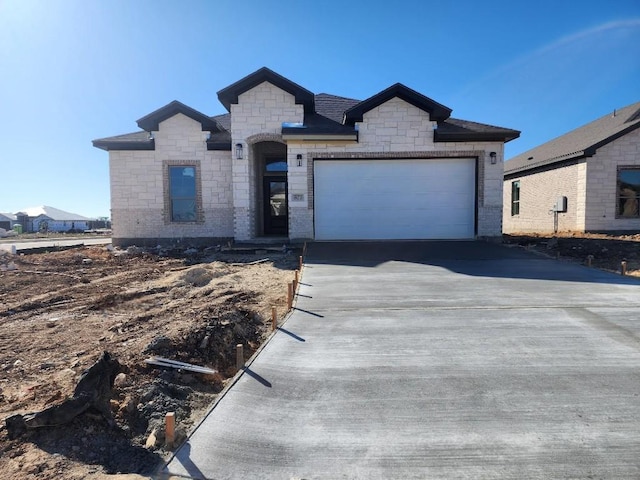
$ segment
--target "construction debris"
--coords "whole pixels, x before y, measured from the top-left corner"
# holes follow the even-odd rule
[[[150,365],[189,371],[197,373],[210,374],[214,374],[218,372],[212,369],[200,366],[178,361],[173,360],[157,356],[148,358],[144,362]]]
[[[98,411],[105,419],[110,426],[114,426],[115,422],[110,407],[111,389],[116,376],[120,371],[121,367],[118,361],[105,351],[96,363],[83,373],[74,391],[73,397],[58,405],[52,406],[39,412],[13,415],[6,419],[6,426],[10,440],[22,435],[29,429],[51,426],[59,426],[67,423],[77,416],[92,408]]]

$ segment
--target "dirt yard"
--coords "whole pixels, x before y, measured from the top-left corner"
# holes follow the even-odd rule
[[[504,243],[508,245],[517,246],[563,261],[568,261],[588,265],[590,261],[592,267],[612,272],[621,273],[622,267],[622,262],[626,262],[626,275],[640,277],[640,234],[620,235],[560,233],[556,236],[548,235],[535,235],[517,234],[504,236]]]
[[[247,359],[267,337],[272,305],[277,306],[280,318],[286,309],[286,287],[299,263],[300,252],[191,250],[151,252],[133,248],[123,252],[99,246],[13,256],[0,252],[0,422],[12,415],[39,411],[70,398],[81,374],[107,350],[124,366],[124,376],[117,377],[112,393],[111,408],[118,427],[112,430],[101,416],[86,412],[65,426],[34,429],[16,439],[9,439],[6,429],[0,430],[0,470],[3,478],[19,479],[98,480],[132,479],[152,473],[170,452],[163,446],[164,415],[172,411],[176,413],[178,442],[200,419],[235,372],[235,345],[242,343]],[[587,263],[590,254],[593,267],[620,273],[621,261],[627,261],[627,274],[640,276],[640,235],[618,237],[602,235],[566,235],[554,237],[517,235],[505,236],[503,241],[514,248],[524,248],[561,261]],[[209,375],[147,365],[144,360],[155,355],[215,369],[220,373]],[[152,446],[144,447],[153,430],[158,439]]]
[[[300,252],[277,249],[241,251],[224,249],[151,252],[135,248],[123,252],[103,247],[84,247],[60,251],[10,256],[0,249],[0,423],[11,415],[37,412],[70,398],[82,372],[107,351],[123,365],[124,375],[117,376],[112,393],[111,408],[118,428],[110,428],[102,417],[88,411],[64,426],[32,429],[17,439],[10,439],[5,428],[0,431],[0,471],[5,479],[93,479],[140,478],[154,471],[170,451],[164,447],[164,414],[175,411],[178,443],[198,421],[236,371],[236,344],[243,344],[246,359],[252,355],[268,335],[272,306],[277,306],[280,319],[285,315],[287,284],[294,279],[294,270],[298,268]],[[144,360],[154,355],[215,369],[216,375],[149,366]],[[144,447],[152,430],[158,439],[153,446]]]

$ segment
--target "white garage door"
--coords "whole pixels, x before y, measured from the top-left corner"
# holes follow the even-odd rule
[[[322,240],[399,239],[468,239],[474,237],[475,213],[475,159],[439,159],[405,160],[400,159],[368,160],[315,160],[314,165],[314,195],[315,239]]]

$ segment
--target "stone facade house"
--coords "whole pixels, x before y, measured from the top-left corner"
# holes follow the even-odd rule
[[[211,117],[175,101],[137,120],[140,132],[93,140],[93,146],[109,151],[113,240],[118,245],[189,242],[195,244],[232,239],[239,242],[266,241],[397,239],[466,239],[501,236],[503,157],[504,143],[518,137],[519,131],[451,118],[451,109],[399,83],[363,101],[326,94],[316,94],[264,67],[218,92],[218,99],[229,113]]]
[[[504,233],[551,233],[557,231],[594,232],[609,232],[640,231],[640,101],[607,115],[513,158],[506,162],[504,168],[504,198],[503,225]]]

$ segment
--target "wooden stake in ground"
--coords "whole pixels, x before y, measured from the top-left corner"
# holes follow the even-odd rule
[[[175,412],[168,412],[165,417],[165,443],[168,448],[173,448],[175,440]]]
[[[590,267],[592,266],[592,262],[594,257],[592,256],[594,255],[588,255],[587,258],[587,266]]]
[[[626,275],[627,271],[627,261],[622,261],[621,264],[621,275]]]
[[[244,360],[243,345],[241,344],[237,344],[236,347],[236,364],[237,370],[241,370],[244,366]]]
[[[272,306],[272,329],[274,332],[277,328],[277,308],[276,306]]]
[[[293,283],[289,282],[291,283],[288,283],[287,302],[288,311],[292,310],[293,298]]]

